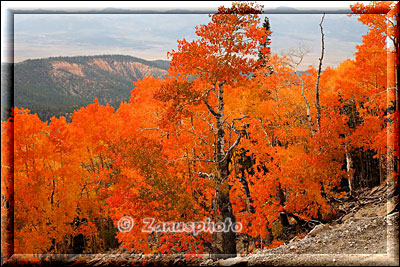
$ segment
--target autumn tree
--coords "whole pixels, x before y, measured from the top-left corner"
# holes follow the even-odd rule
[[[255,70],[267,62],[269,50],[268,44],[269,26],[266,21],[263,26],[259,26],[261,7],[255,4],[235,3],[231,8],[219,8],[218,13],[211,16],[211,22],[195,28],[198,39],[191,42],[184,40],[178,42],[178,49],[169,53],[172,60],[170,64],[169,77],[164,80],[149,78],[137,82],[128,106],[141,106],[152,101],[152,105],[141,110],[145,117],[144,123],[135,124],[135,132],[144,132],[152,138],[154,142],[158,139],[162,149],[159,154],[165,159],[160,158],[160,166],[150,175],[158,177],[164,168],[168,168],[169,172],[177,173],[174,178],[187,187],[183,192],[181,188],[173,194],[185,198],[193,204],[192,211],[180,211],[186,219],[203,219],[211,214],[214,221],[235,223],[230,194],[232,183],[229,166],[234,151],[242,140],[244,123],[247,116],[235,110],[234,94],[239,90],[244,90]],[[214,234],[211,241],[205,237],[196,238],[206,245],[210,244],[213,254],[228,258],[236,254],[236,233],[231,229],[227,232],[219,232]],[[128,240],[128,235],[121,235],[122,240]],[[157,215],[158,219],[168,215],[163,211],[164,216]],[[171,179],[164,175],[163,181]]]
[[[235,222],[230,196],[229,173],[228,165],[232,152],[241,141],[242,135],[237,124],[247,117],[244,115],[240,116],[231,111],[225,111],[226,95],[232,94],[233,89],[242,86],[248,81],[251,74],[261,62],[255,57],[260,54],[268,54],[269,48],[264,45],[260,51],[260,44],[266,43],[269,32],[263,27],[258,26],[260,20],[258,15],[261,11],[261,7],[257,5],[240,3],[234,3],[231,8],[220,7],[217,14],[211,16],[212,21],[206,25],[196,26],[196,33],[199,39],[189,42],[185,40],[178,41],[178,50],[168,54],[172,57],[169,74],[175,76],[191,77],[192,81],[187,85],[189,90],[195,93],[195,98],[190,101],[200,102],[205,106],[212,119],[203,114],[210,126],[209,130],[214,136],[214,140],[210,144],[214,149],[208,156],[209,161],[214,164],[215,171],[207,172],[196,171],[198,176],[204,178],[210,178],[215,181],[215,195],[213,201],[215,212],[215,219],[224,222],[228,220]],[[226,257],[236,256],[236,234],[233,230],[215,234],[213,240],[213,254],[222,254]],[[237,136],[233,139],[226,136]]]
[[[110,142],[114,136],[115,131],[107,135],[105,129],[112,129],[115,125],[115,121],[107,119],[112,117],[113,110],[110,106],[101,108],[97,102],[74,113],[74,123],[67,123],[64,117],[58,119],[53,117],[50,122],[41,122],[36,114],[29,114],[29,110],[15,108],[13,120],[2,124],[2,140],[7,141],[11,130],[15,133],[14,144],[14,157],[13,166],[6,158],[2,158],[2,171],[12,167],[14,171],[15,215],[14,244],[16,253],[73,253],[96,252],[105,245],[101,231],[107,223],[112,223],[107,216],[106,196],[102,196],[101,191],[109,186],[110,178],[104,174],[110,172],[110,159],[105,148]],[[7,180],[3,181],[7,176],[2,173],[2,182],[6,184]],[[4,156],[9,155],[10,151],[4,150]],[[96,179],[101,173],[103,180]],[[98,222],[104,219],[104,223]]]
[[[342,104],[342,116],[346,118],[349,129],[345,134],[346,138],[345,144],[347,150],[346,154],[348,169],[353,177],[357,187],[375,185],[385,181],[386,175],[391,175],[396,167],[391,165],[398,157],[398,150],[393,144],[394,136],[396,136],[398,120],[398,92],[394,70],[398,68],[398,28],[395,14],[398,9],[393,2],[372,2],[367,5],[358,3],[351,6],[352,11],[358,16],[358,20],[369,27],[368,33],[364,35],[362,44],[357,46],[357,51],[355,55],[355,60],[347,60],[338,67],[332,83],[336,89]],[[368,169],[378,169],[377,173],[371,177],[371,170],[367,174]]]
[[[398,30],[394,15],[388,11],[394,7],[392,3],[375,2],[369,5],[357,4],[351,8],[370,29],[355,53],[355,59],[346,60],[337,67],[323,69],[324,44],[323,17],[320,24],[322,46],[318,69],[310,67],[301,75],[296,71],[306,51],[301,49],[282,57],[270,54],[270,24],[267,18],[261,23],[262,7],[256,4],[239,2],[228,8],[220,7],[209,23],[196,27],[196,40],[178,40],[178,49],[170,52],[171,61],[168,76],[158,79],[147,77],[135,83],[128,103],[123,101],[117,111],[109,105],[100,105],[97,101],[74,112],[70,123],[63,117],[44,122],[26,109],[15,108],[14,116],[2,124],[2,230],[5,255],[10,255],[14,249],[10,241],[14,239],[16,253],[95,253],[118,244],[113,236],[109,243],[103,235],[114,235],[120,219],[129,215],[134,221],[131,231],[115,233],[120,245],[138,253],[170,253],[201,254],[210,252],[219,257],[237,256],[237,252],[251,253],[256,248],[278,246],[297,231],[309,229],[313,222],[327,222],[336,215],[335,203],[343,195],[340,181],[348,179],[353,189],[370,186],[385,180],[388,157],[398,158],[398,147],[386,141],[388,136],[396,135],[398,115],[394,69],[387,68],[387,53],[397,54]],[[214,222],[241,223],[243,227],[239,234],[231,228],[226,232],[208,233],[158,233],[144,230],[143,218],[153,218],[157,221],[194,222],[211,218]],[[387,39],[394,43],[393,50],[386,50]],[[244,243],[244,251],[237,251],[238,242]],[[15,228],[10,220],[15,214]],[[387,172],[397,173],[394,166]],[[399,61],[392,59],[393,67]]]
[[[152,136],[157,135],[161,142],[168,144],[162,150],[167,158],[177,166],[178,162],[186,161],[188,171],[182,181],[203,180],[208,187],[202,194],[209,196],[211,183],[212,207],[202,206],[200,213],[213,215],[214,220],[235,222],[238,217],[243,224],[246,234],[270,246],[273,223],[278,220],[281,213],[288,214],[299,223],[333,212],[329,203],[342,174],[341,168],[343,157],[338,130],[331,130],[332,121],[339,116],[338,110],[325,108],[326,124],[320,123],[321,131],[314,139],[315,131],[310,128],[311,115],[315,121],[321,109],[317,107],[318,99],[314,93],[318,78],[322,93],[325,86],[325,80],[316,69],[309,78],[305,74],[303,88],[284,59],[268,56],[268,23],[264,23],[263,27],[257,26],[259,22],[258,11],[253,9],[253,14],[246,14],[247,7],[243,4],[235,4],[231,9],[220,8],[217,14],[213,15],[210,23],[196,28],[196,33],[200,38],[191,42],[178,41],[178,50],[170,53],[172,60],[168,78],[164,80],[147,78],[137,83],[129,104],[141,109],[147,119],[138,130],[145,131]],[[228,256],[236,253],[236,232],[213,234],[212,253]],[[312,109],[307,119],[303,99],[305,95],[312,100]],[[304,164],[294,170],[292,164],[304,158]],[[322,105],[328,106],[331,100],[321,96]],[[260,58],[260,53],[266,54]]]
[[[107,202],[111,212],[110,216],[116,224],[124,216],[130,216],[135,222],[132,229],[129,233],[120,232],[117,236],[122,246],[133,250],[138,253],[153,253],[160,252],[164,253],[183,252],[193,254],[201,254],[205,245],[197,243],[199,236],[172,233],[160,234],[142,231],[146,225],[142,222],[144,218],[153,218],[158,222],[197,220],[203,220],[202,205],[208,206],[207,183],[199,183],[191,180],[190,169],[185,159],[181,159],[179,154],[185,147],[181,148],[185,143],[185,136],[181,136],[181,144],[172,138],[173,132],[167,128],[161,130],[160,126],[164,124],[160,116],[169,110],[165,103],[156,98],[156,93],[160,88],[163,81],[149,78],[141,82],[139,87],[135,88],[129,103],[122,103],[116,114],[116,118],[120,123],[118,138],[109,147],[112,153],[114,185],[107,190],[108,197]],[[198,203],[194,201],[195,196],[204,200]]]
[[[10,117],[5,121],[1,121],[1,252],[2,258],[7,259],[11,257],[14,253],[14,198],[14,177],[13,173],[14,165],[14,134],[13,127],[14,121],[13,114],[14,110],[12,108]]]

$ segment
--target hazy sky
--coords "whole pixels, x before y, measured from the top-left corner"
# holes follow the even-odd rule
[[[166,52],[176,48],[176,41],[185,38],[189,40],[195,38],[194,27],[200,24],[205,24],[211,19],[205,14],[14,14],[14,58],[16,63],[28,59],[55,56],[95,55],[104,54],[119,54],[130,55],[150,60],[157,59],[167,59]],[[268,14],[273,32],[271,39],[272,53],[280,53],[288,49],[301,45],[309,48],[310,52],[302,64],[304,69],[307,65],[316,65],[320,52],[321,40],[319,24],[322,14]],[[326,40],[325,65],[335,66],[346,58],[352,58],[356,45],[361,43],[362,37],[368,29],[354,18],[343,14],[327,14],[323,23]]]

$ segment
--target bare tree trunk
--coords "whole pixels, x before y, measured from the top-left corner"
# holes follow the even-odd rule
[[[313,137],[315,134],[314,124],[311,118],[310,110],[310,106],[308,101],[305,95],[304,88],[304,82],[301,78],[302,84],[302,95],[305,101],[306,106],[307,118],[312,134]]]
[[[232,207],[229,196],[230,187],[228,183],[228,157],[232,150],[239,142],[241,137],[240,133],[234,130],[238,135],[238,137],[233,145],[225,152],[225,140],[224,117],[223,81],[218,84],[218,91],[215,91],[217,96],[218,104],[218,111],[216,112],[208,103],[208,94],[205,99],[205,103],[210,112],[216,117],[217,125],[216,156],[215,154],[217,173],[216,182],[215,207],[217,210],[216,219],[216,223],[223,223],[227,229],[227,231],[218,232],[214,233],[213,240],[213,253],[215,258],[228,258],[237,256],[236,243],[236,232],[233,231],[233,225],[236,221],[233,215]]]
[[[244,171],[243,170],[241,176],[238,176],[239,180],[242,184],[242,186],[245,192],[246,198],[246,204],[248,212],[255,213],[255,210],[253,206],[252,205],[253,201],[251,196],[248,183],[245,177]]]
[[[350,151],[348,151],[347,144],[345,146],[346,152],[345,157],[346,155],[346,170],[348,174],[348,178],[349,190],[349,195],[352,196],[353,192],[353,185],[352,187],[353,180],[353,176],[354,172],[352,167],[353,165],[353,164],[351,156]]]
[[[322,63],[324,55],[324,36],[322,24],[325,16],[325,13],[322,17],[320,24],[319,24],[321,32],[321,56],[319,59],[319,65],[318,69],[316,85],[315,89],[316,99],[317,119],[317,128],[318,132],[320,130],[321,110],[319,98],[319,84],[320,76],[322,68]]]

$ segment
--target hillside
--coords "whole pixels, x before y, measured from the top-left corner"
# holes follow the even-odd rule
[[[106,100],[112,105],[117,107],[122,100],[127,100],[133,87],[132,83],[147,76],[160,77],[166,75],[170,62],[161,60],[151,61],[147,61],[136,57],[119,55],[104,55],[98,56],[56,57],[41,59],[27,60],[23,62],[14,64],[14,86],[15,106],[29,108],[32,112],[37,113],[42,120],[46,120],[55,115],[59,115],[72,112],[73,110],[89,103],[98,98],[99,102],[103,104]]]
[[[398,222],[399,212],[393,208],[398,202],[398,196],[393,195],[394,187],[388,183],[368,190],[358,192],[354,198],[343,199],[339,205],[344,215],[325,224],[318,224],[310,231],[306,233],[300,233],[294,238],[277,248],[258,250],[254,253],[233,258],[220,260],[213,259],[210,255],[206,254],[196,257],[186,257],[182,254],[164,255],[158,254],[148,255],[132,253],[123,248],[113,249],[103,254],[89,255],[58,255],[41,258],[44,262],[61,263],[67,266],[72,266],[78,264],[84,264],[88,266],[118,266],[122,265],[139,266],[272,266],[381,266],[398,266]]]

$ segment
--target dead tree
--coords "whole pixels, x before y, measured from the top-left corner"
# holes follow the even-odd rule
[[[324,55],[324,34],[322,25],[325,15],[325,13],[324,13],[321,20],[320,25],[319,23],[321,34],[321,56],[319,59],[319,65],[317,74],[317,78],[315,90],[316,99],[317,119],[317,131],[321,130],[320,129],[321,111],[319,96],[319,84],[320,76],[322,68],[322,64]]]

